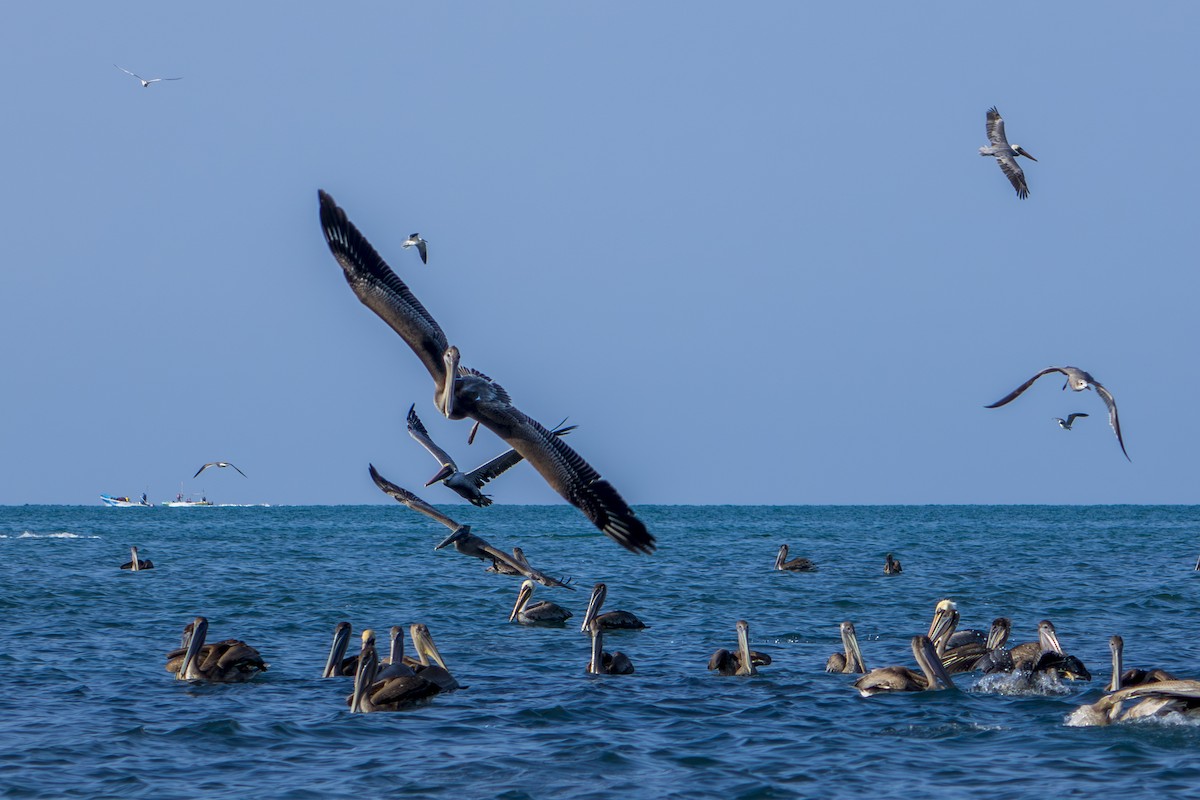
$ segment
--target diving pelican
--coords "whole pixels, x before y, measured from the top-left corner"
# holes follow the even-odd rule
[[[886,561],[883,570],[886,575],[891,575],[900,574],[902,571],[902,566],[900,561],[894,558],[892,553],[888,553],[886,556]]]
[[[599,613],[607,595],[606,583],[600,582],[595,584],[581,627],[581,632],[587,632],[594,620],[604,629],[643,629],[648,627],[637,616],[630,612],[621,610]]]
[[[853,623],[849,621],[843,621],[839,626],[843,649],[843,653],[834,653],[827,660],[825,671],[831,673],[856,674],[865,674],[867,671]]]
[[[523,460],[523,456],[512,448],[468,473],[460,472],[452,458],[442,448],[435,444],[415,411],[415,403],[409,410],[407,416],[407,430],[411,437],[420,444],[441,464],[441,469],[424,485],[429,486],[439,481],[477,507],[485,507],[492,504],[491,497],[481,492],[483,486]],[[578,427],[573,425],[564,427],[560,426],[550,432],[555,436],[563,436]]]
[[[362,645],[355,674],[353,693],[346,699],[352,713],[363,713],[381,711],[396,711],[408,708],[417,703],[429,699],[442,691],[437,684],[412,673],[387,677],[380,677],[379,661],[374,632],[368,628],[362,632]]]
[[[419,233],[413,232],[402,244],[402,248],[406,249],[415,246],[418,251],[423,264],[427,264],[427,241],[422,238]]]
[[[549,430],[513,406],[507,392],[481,373],[460,366],[458,348],[451,346],[436,321],[348,219],[329,194],[319,190],[321,226],[331,252],[343,270],[346,279],[358,298],[399,334],[426,367],[435,383],[435,405],[450,419],[472,418],[498,435],[522,455],[563,498],[582,511],[593,524],[624,547],[634,552],[652,553],[655,539],[614,487],[569,446]]]
[[[571,612],[554,603],[547,601],[539,601],[530,605],[535,585],[532,580],[527,579],[522,582],[516,602],[508,619],[509,623],[515,620],[521,624],[530,625],[560,625],[573,616]]]
[[[351,626],[349,622],[343,621],[335,625],[334,639],[322,673],[323,678],[342,676],[353,677],[356,673],[359,659],[358,655],[347,657],[346,654],[351,634]]]
[[[737,651],[732,653],[724,648],[718,649],[710,658],[707,668],[711,670],[717,670],[720,675],[728,676],[733,675],[741,676],[756,675],[757,671],[756,667],[768,665],[772,662],[769,656],[750,649],[749,644],[749,626],[745,620],[739,620],[736,624],[738,643]]]
[[[1069,431],[1073,429],[1074,420],[1078,418],[1090,416],[1086,413],[1076,412],[1068,415],[1067,419],[1059,418],[1055,418],[1055,420],[1062,429]]]
[[[1041,376],[1056,372],[1064,374],[1067,379],[1063,388],[1079,392],[1088,389],[1094,389],[1104,402],[1108,410],[1110,424],[1116,435],[1122,451],[1126,458],[1130,460],[1123,443],[1115,400],[1112,394],[1086,371],[1070,366],[1063,367],[1049,367],[1040,371],[1005,397],[985,408],[997,408],[1005,405],[1015,399],[1031,386]]]
[[[205,641],[208,625],[206,618],[198,616],[192,621],[192,632],[175,676],[182,680],[196,680],[214,682],[245,682],[268,668],[256,649],[239,640],[226,640],[206,646]],[[170,659],[173,654],[167,654]]]
[[[817,567],[809,558],[799,557],[786,561],[789,549],[787,544],[781,544],[774,564],[773,569],[787,571],[816,571]]]
[[[533,568],[522,556],[520,561],[495,547],[472,533],[469,525],[460,525],[414,494],[392,483],[378,473],[373,466],[369,465],[370,475],[379,488],[402,504],[439,522],[452,530],[451,534],[434,548],[439,550],[453,543],[457,552],[484,560],[490,560],[497,573],[523,575],[547,586],[569,588],[569,580],[557,580]]]
[[[913,655],[923,673],[919,674],[906,667],[895,666],[875,669],[858,679],[853,685],[864,698],[880,693],[901,691],[910,692],[954,687],[951,677],[944,669],[932,643],[927,636],[914,636],[911,641]]]
[[[1058,677],[1070,680],[1091,680],[1090,673],[1078,658],[1065,653],[1058,639],[1054,625],[1048,620],[1042,620],[1038,626],[1039,642],[1024,643],[1013,648],[1010,652],[1015,670],[1052,673]]]
[[[131,546],[131,561],[121,565],[120,569],[126,569],[134,571],[146,570],[154,568],[153,562],[149,560],[140,560],[138,557],[138,551],[136,546]]]
[[[244,477],[248,477],[240,469],[231,463],[222,461],[215,462],[210,462],[205,464],[194,474],[193,479],[197,477],[207,469],[211,467],[222,468],[227,468],[231,467]]]
[[[118,65],[114,64],[115,67],[129,75],[136,78],[141,84],[143,88],[148,88],[152,83],[164,81],[173,81],[182,79],[181,77],[159,78],[145,79],[138,75]]]
[[[1023,171],[1015,160],[1019,156],[1024,156],[1035,162],[1038,160],[1018,145],[1009,145],[1005,133],[1004,122],[996,107],[992,107],[987,113],[986,129],[990,145],[978,148],[980,155],[994,157],[1016,191],[1019,198],[1024,199],[1028,197],[1029,192]]]
[[[618,651],[611,654],[603,650],[602,633],[604,626],[598,621],[591,621],[589,628],[592,638],[591,656],[585,671],[591,674],[631,674],[635,671],[631,660],[624,654]]]

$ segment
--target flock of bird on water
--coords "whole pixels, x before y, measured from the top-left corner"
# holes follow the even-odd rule
[[[440,469],[425,485],[442,483],[479,508],[492,504],[482,487],[522,460],[527,460],[560,495],[621,546],[633,552],[650,554],[656,540],[614,487],[563,440],[576,426],[545,427],[515,407],[506,391],[485,374],[460,363],[461,356],[436,321],[325,191],[319,191],[320,223],[328,245],[355,294],[405,341],[434,378],[434,405],[447,419],[474,419],[468,445],[482,424],[506,442],[511,449],[468,473],[461,472],[449,454],[432,440],[412,405],[407,416],[408,433],[440,463]],[[865,697],[881,693],[955,689],[952,674],[974,671],[1011,673],[1016,681],[1092,679],[1081,660],[1064,652],[1051,621],[1038,623],[1038,640],[1005,648],[1012,627],[1009,618],[996,618],[988,630],[958,630],[959,611],[949,599],[938,601],[927,633],[911,638],[912,654],[920,672],[899,665],[868,670],[852,621],[840,623],[843,650],[828,657],[827,672],[862,675],[852,685]],[[353,676],[353,690],[346,700],[352,712],[398,711],[461,687],[448,669],[425,624],[412,624],[408,630],[415,656],[405,655],[403,629],[391,627],[387,658],[380,659],[374,630],[362,630],[359,653],[347,656],[352,626],[339,622],[322,677]],[[452,545],[459,553],[488,562],[488,571],[524,577],[508,621],[528,625],[564,625],[572,613],[550,601],[531,602],[535,584],[571,589],[568,579],[557,579],[533,567],[518,546],[509,553],[496,547],[406,489],[388,481],[370,464],[369,474],[380,489],[403,504],[445,525],[451,532],[435,549]],[[1200,681],[1178,679],[1164,670],[1124,669],[1122,637],[1111,636],[1112,677],[1102,698],[1073,712],[1071,724],[1094,725],[1200,710]],[[207,620],[199,615],[185,626],[180,648],[168,653],[166,667],[180,681],[243,682],[268,668],[256,649],[237,639],[207,643]],[[595,584],[580,630],[591,635],[592,649],[585,671],[598,675],[631,674],[635,669],[628,655],[603,650],[603,631],[647,627],[629,611],[600,612],[608,592],[605,583]],[[1022,200],[1029,196],[1028,186],[1017,157],[1035,158],[1018,145],[1008,144],[1002,117],[994,106],[985,116],[989,145],[979,148],[980,155],[994,157]],[[1085,370],[1068,366],[1044,368],[988,409],[1010,404],[1044,375],[1061,372],[1072,391],[1094,390],[1102,399],[1123,454],[1127,457],[1113,395]],[[715,651],[707,666],[722,675],[752,676],[772,658],[749,648],[749,623],[738,620],[736,649]],[[801,573],[817,569],[808,558],[788,558],[788,545],[780,546],[774,568]],[[428,242],[414,232],[401,246],[416,248],[423,263],[428,263]],[[125,569],[136,571],[154,568],[133,549]],[[1055,421],[1066,431],[1088,414],[1076,411]],[[903,565],[889,553],[883,568],[884,575],[900,575]],[[180,78],[143,78],[118,66],[147,88],[153,83]],[[232,466],[226,462],[211,462],[200,469]]]

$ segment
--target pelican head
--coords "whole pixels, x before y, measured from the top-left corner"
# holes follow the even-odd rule
[[[507,621],[512,622],[524,608],[528,603],[534,591],[534,584],[532,580],[527,579],[522,582],[516,602]]]
[[[784,561],[786,560],[789,549],[788,544],[781,544],[775,561],[774,570],[780,570]]]
[[[1057,637],[1054,625],[1048,620],[1042,620],[1038,626],[1038,631],[1039,641],[1042,652],[1052,652],[1062,654],[1063,651]]]
[[[988,651],[1003,647],[1009,637],[1011,630],[1011,621],[1007,618],[1001,617],[995,619],[992,623],[987,637],[985,646]]]
[[[322,674],[323,678],[332,677],[341,673],[337,671],[348,647],[351,630],[350,622],[342,621],[337,624],[332,645]]]
[[[944,651],[946,643],[953,634],[959,619],[959,613],[954,602],[948,599],[943,599],[936,605],[934,615],[927,636],[933,643],[939,655]]]
[[[942,688],[949,689],[955,688],[952,679],[944,667],[931,640],[925,636],[917,636],[912,639],[911,644],[914,657],[927,681],[927,690]]]
[[[434,662],[444,670],[448,669],[438,650],[426,625],[422,623],[415,623],[410,626],[410,633],[416,653],[423,664]]]
[[[847,660],[845,671],[865,674],[867,670],[860,646],[857,640],[855,628],[852,622],[846,620],[840,624],[840,632]]]
[[[757,670],[753,663],[749,646],[749,628],[748,623],[744,620],[739,620],[736,624],[739,651],[741,658],[741,662],[736,674],[739,675],[757,675]]]
[[[452,475],[456,470],[455,466],[451,464],[446,464],[424,485],[427,487],[445,479]]]
[[[375,680],[378,670],[378,657],[376,649],[376,640],[374,630],[366,629],[361,633],[362,645],[358,665],[355,676],[353,692],[350,701],[350,712],[359,712],[367,710],[362,707],[362,702]]]
[[[607,592],[607,588],[605,583],[601,582],[595,585],[583,620],[581,626],[581,632],[587,632],[592,622],[598,614],[605,600]]]
[[[457,542],[466,536],[470,534],[470,525],[462,525],[456,529],[440,543],[434,549],[439,550]]]
[[[454,392],[460,359],[460,352],[456,346],[450,344],[442,355],[445,368],[445,375],[440,397],[435,397],[435,403],[447,418],[453,418],[454,408]]]
[[[199,679],[200,675],[197,662],[200,652],[204,645],[208,625],[206,617],[197,616],[191,624],[192,630],[183,660],[176,675],[177,679],[188,680]]]
[[[1012,145],[1012,149],[1017,156],[1023,156],[1032,160],[1036,162],[1038,160],[1035,158],[1021,147],[1020,145]]]
[[[1121,689],[1121,685],[1123,666],[1123,638],[1118,635],[1113,635],[1110,639],[1110,647],[1112,658],[1112,676],[1107,691],[1111,692],[1115,692]]]

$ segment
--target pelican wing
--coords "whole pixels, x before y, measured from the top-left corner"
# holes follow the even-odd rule
[[[369,472],[376,485],[384,492],[408,507],[438,521],[452,530],[459,529],[460,525],[414,494],[392,483],[380,475],[373,466],[369,464]]]
[[[343,269],[347,281],[361,302],[377,314],[405,340],[429,371],[437,386],[443,386],[445,375],[443,356],[447,346],[446,336],[430,314],[346,216],[330,195],[319,190],[321,226],[330,250]]]
[[[1000,167],[1011,183],[1020,199],[1025,199],[1030,195],[1023,171],[1020,166],[1016,163],[1016,159],[1011,155],[1004,154],[995,157]]]
[[[1005,128],[1004,121],[996,107],[992,107],[987,111],[986,126],[987,135],[989,142],[993,145],[1001,145],[1007,147],[1008,143],[1005,132]]]
[[[465,476],[478,488],[482,488],[486,483],[502,474],[513,466],[522,461],[524,457],[514,449],[511,449],[492,459],[469,473]],[[561,426],[550,432],[555,436],[563,436],[575,429],[575,425],[563,427]]]
[[[457,471],[457,467],[454,461],[444,450],[434,443],[415,411],[415,404],[408,410],[407,421],[407,429],[410,436],[424,447],[441,465],[449,467]]]
[[[1104,402],[1108,410],[1110,424],[1114,431],[1117,437],[1123,453],[1127,459],[1131,461],[1124,446],[1120,428],[1118,414],[1115,400],[1110,392],[1102,385],[1094,380],[1092,380],[1091,385]]]
[[[985,406],[985,408],[997,408],[1007,404],[1015,399],[1031,386],[1036,380],[1044,375],[1054,372],[1059,372],[1063,374],[1067,374],[1064,369],[1057,367],[1049,367],[1040,371],[1031,378],[1002,399],[990,405]]]

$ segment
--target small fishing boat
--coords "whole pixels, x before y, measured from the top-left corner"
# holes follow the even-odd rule
[[[168,507],[190,507],[211,506],[215,505],[204,496],[199,501],[186,496],[181,492],[177,494],[175,499],[170,501],[164,501],[162,505]]]
[[[102,494],[100,496],[101,501],[108,507],[153,507],[153,504],[149,502],[144,492],[140,500],[134,500],[127,496],[113,496]]]

